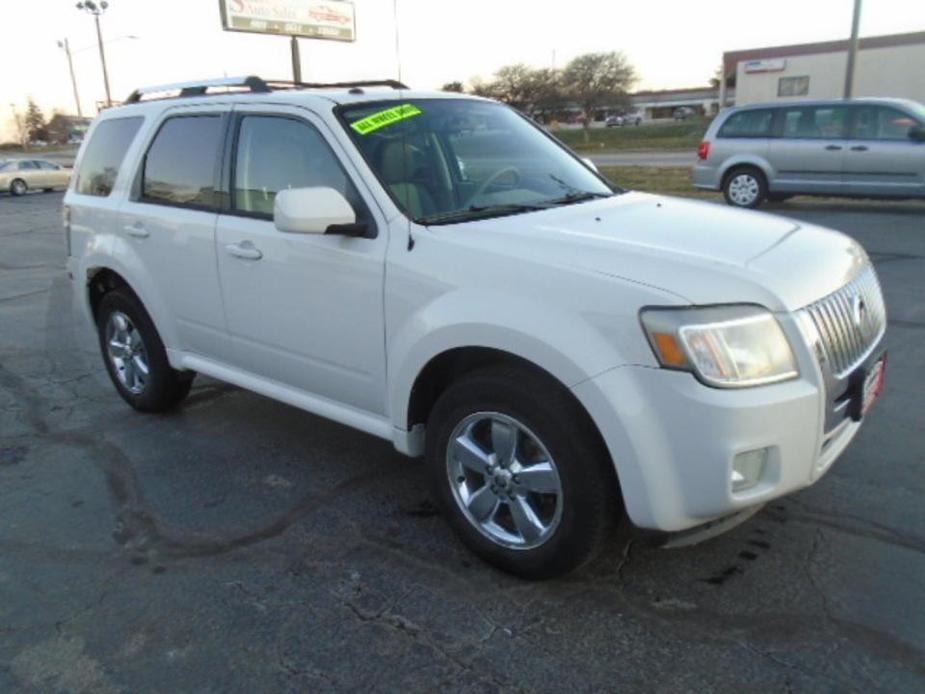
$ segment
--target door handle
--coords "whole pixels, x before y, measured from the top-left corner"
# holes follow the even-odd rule
[[[827,146],[826,145],[825,150],[830,151],[838,151],[842,150],[842,147],[838,145],[831,144]]]
[[[128,235],[138,238],[146,238],[151,234],[139,223],[132,225],[127,225],[123,228]]]
[[[866,146],[861,145],[859,146],[854,146],[850,148],[852,152],[853,151],[859,152],[868,151],[868,147]]]
[[[250,260],[258,260],[262,258],[262,252],[258,249],[249,241],[245,241],[240,243],[226,245],[226,251],[231,255],[238,258]]]

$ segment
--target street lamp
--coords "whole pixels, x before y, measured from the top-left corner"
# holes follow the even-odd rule
[[[67,56],[73,91],[76,104],[78,117],[82,117],[82,112],[73,65],[71,51],[67,37],[62,41],[57,42],[58,47],[64,50]]]
[[[105,11],[108,7],[108,1],[102,0],[98,3],[93,0],[83,0],[76,4],[77,9],[86,11],[94,16],[101,62],[102,66],[107,106],[112,106],[109,83],[102,37],[101,38],[100,22],[99,18]]]

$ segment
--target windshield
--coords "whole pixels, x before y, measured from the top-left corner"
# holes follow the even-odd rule
[[[613,189],[575,157],[514,110],[496,103],[451,98],[441,99],[383,101],[342,108],[339,113],[349,135],[385,187],[407,215],[421,224],[444,224],[485,217],[519,213],[613,195]]]
[[[0,171],[12,170],[15,163],[15,161],[8,160],[6,161],[0,161]]]

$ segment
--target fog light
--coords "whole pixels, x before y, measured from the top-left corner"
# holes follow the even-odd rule
[[[768,448],[763,448],[737,454],[733,460],[731,478],[732,492],[740,492],[755,486],[761,479],[768,456]]]

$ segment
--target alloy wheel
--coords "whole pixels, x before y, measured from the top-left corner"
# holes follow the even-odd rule
[[[446,471],[455,501],[469,523],[483,535],[497,544],[512,549],[532,549],[543,544],[553,535],[561,520],[563,503],[563,491],[555,461],[537,436],[522,423],[507,415],[495,412],[480,412],[467,417],[457,425],[449,439],[446,458]]]
[[[149,364],[146,348],[139,332],[129,317],[121,311],[113,311],[107,322],[106,333],[107,353],[119,381],[130,393],[137,395],[142,393],[147,385],[149,377]]]

